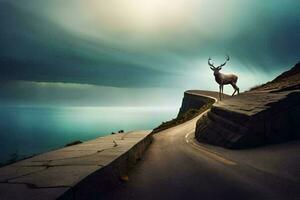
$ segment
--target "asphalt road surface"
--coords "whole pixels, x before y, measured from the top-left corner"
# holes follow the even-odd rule
[[[156,134],[152,143],[142,159],[129,174],[130,182],[123,183],[110,189],[104,194],[100,195],[104,199],[128,199],[132,200],[137,199],[141,200],[156,199],[244,199],[264,199],[281,199],[279,200],[291,199],[300,200],[300,142],[293,142],[279,145],[275,145],[247,150],[230,150],[198,143],[193,137],[196,120],[200,117],[197,118],[175,127]]]

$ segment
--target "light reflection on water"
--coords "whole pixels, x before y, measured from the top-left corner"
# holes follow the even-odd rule
[[[43,152],[63,146],[67,143],[77,140],[86,140],[109,134],[113,131],[117,131],[121,129],[126,131],[133,130],[147,130],[152,129],[162,122],[175,117],[177,113],[177,108],[136,107],[0,107],[0,162],[6,161],[12,153],[18,152],[19,157],[21,157]]]

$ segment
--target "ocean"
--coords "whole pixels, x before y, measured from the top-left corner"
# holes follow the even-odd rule
[[[62,147],[66,144],[76,140],[86,141],[98,137],[108,135],[119,130],[129,131],[134,130],[149,130],[154,128],[163,122],[176,117],[179,108],[142,107],[37,107],[7,106],[5,107],[0,107],[0,162],[5,163],[9,160],[19,159],[44,152]]]

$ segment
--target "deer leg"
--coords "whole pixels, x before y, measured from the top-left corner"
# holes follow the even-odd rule
[[[224,92],[223,91],[224,85],[222,85],[222,98],[224,98]]]
[[[237,92],[238,95],[239,93],[239,88],[236,84],[236,82],[234,85]]]
[[[232,95],[233,97],[234,95],[238,90],[237,86],[233,83],[231,84],[234,89],[234,91]]]
[[[221,102],[221,87],[223,86],[219,85],[219,98]]]

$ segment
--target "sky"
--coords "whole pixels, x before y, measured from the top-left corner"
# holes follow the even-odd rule
[[[218,86],[214,80],[213,73],[207,64],[207,60],[210,55],[216,64],[224,62],[226,54],[232,59],[221,71],[225,73],[236,73],[239,79],[237,84],[242,91],[270,80],[299,62],[300,30],[300,2],[295,0],[222,0],[106,0],[0,0],[0,103],[4,105],[9,104],[33,105],[120,106],[179,106],[185,89],[217,90]],[[233,92],[231,86],[225,86],[225,92],[229,93]]]

